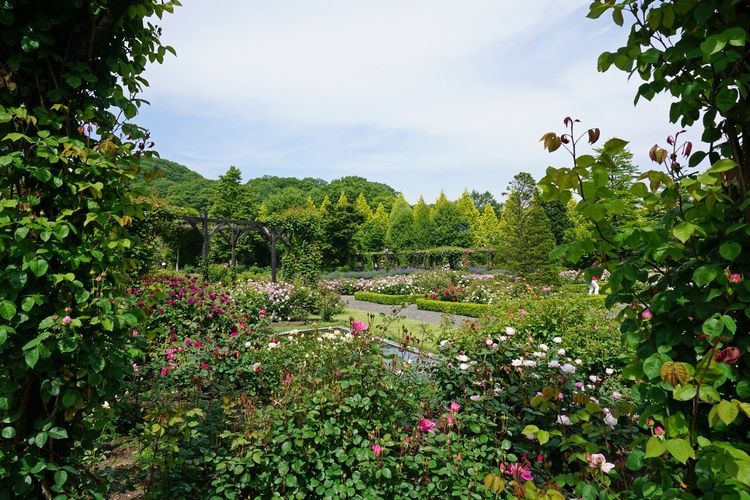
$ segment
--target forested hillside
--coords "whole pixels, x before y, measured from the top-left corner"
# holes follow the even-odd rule
[[[302,179],[269,175],[265,175],[252,179],[247,179],[245,183],[249,197],[253,204],[265,203],[269,211],[273,212],[305,205],[309,196],[316,205],[322,204],[326,196],[336,201],[343,192],[351,201],[356,199],[360,193],[366,193],[369,203],[375,207],[382,203],[386,209],[390,209],[398,193],[395,189],[385,184],[370,181],[362,177],[354,176],[343,177],[329,182],[322,179],[307,177]],[[205,209],[209,211],[216,200],[218,181],[209,179],[181,164],[161,158],[147,158],[142,161],[140,174],[136,183],[137,187],[145,193],[160,198],[173,205],[193,208],[199,211]],[[233,166],[226,173],[239,181],[239,171]]]

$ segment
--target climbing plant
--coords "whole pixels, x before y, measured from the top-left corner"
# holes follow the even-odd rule
[[[136,311],[122,298],[131,266],[124,254],[134,243],[128,228],[142,213],[129,194],[129,184],[136,172],[138,159],[154,147],[146,131],[129,122],[143,101],[136,96],[146,83],[141,75],[147,63],[161,61],[170,48],[159,43],[160,30],[154,22],[179,2],[81,0],[44,1],[10,0],[0,3],[0,356],[0,497],[51,498],[60,494],[89,495],[106,486],[76,461],[98,433],[102,405],[123,392],[123,382],[137,353]]]
[[[610,11],[616,24],[624,24],[624,14],[630,14],[633,22],[627,43],[615,52],[606,52],[598,59],[601,71],[614,66],[644,79],[637,96],[651,98],[659,92],[669,92],[675,99],[670,110],[670,120],[684,126],[702,120],[705,150],[693,152],[693,144],[680,129],[652,148],[649,156],[659,168],[643,173],[629,191],[640,205],[656,216],[656,221],[643,226],[627,222],[622,216],[626,208],[608,182],[613,159],[627,143],[616,138],[606,142],[598,157],[582,153],[582,140],[596,141],[599,129],[576,130],[578,120],[565,118],[563,133],[550,132],[541,137],[547,151],[567,148],[572,159],[569,168],[550,168],[541,183],[546,199],[573,200],[575,211],[593,224],[592,237],[559,247],[556,252],[576,261],[583,254],[594,254],[611,271],[609,306],[621,305],[623,340],[636,350],[637,356],[624,375],[634,381],[633,396],[639,404],[640,422],[652,432],[635,442],[625,467],[642,473],[632,485],[636,497],[728,497],[737,498],[750,487],[750,459],[747,433],[750,428],[750,341],[746,334],[750,326],[750,257],[742,250],[750,245],[750,220],[747,201],[749,88],[750,74],[746,66],[746,39],[750,23],[750,15],[744,2],[679,0],[671,1],[593,1],[589,15],[594,18]],[[706,157],[710,165],[696,169]]]

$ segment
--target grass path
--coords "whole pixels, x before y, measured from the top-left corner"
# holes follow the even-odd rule
[[[374,334],[401,343],[405,335],[409,335],[409,344],[413,347],[420,347],[431,352],[436,352],[438,343],[444,336],[443,328],[439,325],[430,324],[403,317],[395,317],[347,307],[343,312],[334,316],[333,321],[327,322],[321,321],[319,317],[312,317],[306,322],[292,325],[286,324],[272,326],[274,331],[281,332],[293,329],[304,329],[331,326],[349,326],[350,320],[361,321],[370,326]]]

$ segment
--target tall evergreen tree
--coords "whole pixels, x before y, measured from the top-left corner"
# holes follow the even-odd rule
[[[401,194],[394,203],[389,216],[389,224],[386,236],[386,245],[392,250],[402,250],[412,248],[414,241],[414,225],[412,209]]]
[[[386,246],[386,236],[389,226],[389,215],[381,202],[375,211],[360,227],[355,238],[357,245],[357,250],[363,252],[382,251]]]
[[[355,202],[355,211],[363,217],[363,220],[367,221],[374,214],[364,194],[360,193],[357,198]]]
[[[488,203],[484,207],[481,213],[474,235],[474,243],[477,248],[496,248],[501,242],[499,221],[492,206]]]
[[[503,213],[500,220],[500,234],[502,238],[500,248],[500,257],[504,267],[509,271],[529,281],[534,282],[552,283],[557,281],[556,265],[548,258],[549,252],[554,248],[555,242],[548,219],[537,196],[532,196],[531,203],[527,208],[522,205],[523,192],[513,190],[505,203]]]
[[[456,204],[448,200],[444,192],[441,192],[432,210],[433,234],[433,246],[450,246],[469,247],[472,243],[469,221],[464,216],[456,205]]]
[[[421,195],[413,209],[414,227],[414,241],[413,246],[417,249],[425,249],[433,246],[433,223],[431,217],[431,211],[429,206],[425,203],[424,199]]]
[[[250,200],[250,194],[246,186],[241,184],[241,171],[232,165],[225,174],[220,176],[218,184],[215,191],[210,210],[210,215],[213,217],[223,218],[246,219],[252,218],[256,213],[253,205]]]
[[[472,245],[476,239],[475,235],[475,231],[478,227],[478,225],[481,214],[468,191],[469,190],[464,190],[461,197],[456,202],[456,206],[463,217],[468,222],[469,230],[468,228],[470,242],[467,246]]]

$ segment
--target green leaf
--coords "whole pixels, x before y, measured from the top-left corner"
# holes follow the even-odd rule
[[[64,470],[59,470],[55,472],[54,477],[55,486],[59,488],[61,487],[67,482],[68,476],[67,472]]]
[[[651,379],[660,378],[660,372],[661,366],[665,361],[668,357],[658,354],[653,354],[646,359],[643,364],[643,371],[646,376]]]
[[[37,434],[34,439],[34,443],[37,447],[42,448],[46,443],[48,439],[48,435],[47,432],[42,431]]]
[[[28,262],[28,267],[35,276],[38,277],[43,276],[47,271],[49,267],[47,261],[40,257],[38,257]]]
[[[53,439],[64,439],[68,438],[68,434],[66,429],[61,427],[54,427],[48,431],[49,437]]]
[[[25,52],[32,52],[38,49],[40,45],[38,40],[32,38],[27,35],[24,35],[21,40],[21,49]]]
[[[740,255],[742,249],[741,245],[735,242],[725,242],[720,245],[719,252],[722,257],[730,261],[734,261],[736,257]]]
[[[382,476],[386,478],[386,479],[390,479],[392,476],[392,474],[389,468],[387,467],[383,467],[381,470]]]
[[[11,285],[14,289],[19,290],[25,286],[28,281],[28,276],[26,272],[19,270],[15,269],[9,272],[9,280]]]
[[[681,222],[674,227],[672,231],[673,235],[680,241],[684,244],[695,233],[698,228],[698,226],[688,222]]]
[[[750,380],[746,379],[741,381],[737,384],[736,389],[737,395],[744,399],[750,398]]]
[[[735,420],[739,413],[739,410],[736,405],[727,400],[721,400],[716,407],[719,418],[723,421],[725,425],[729,425]]]
[[[679,438],[677,439],[671,439],[666,441],[666,448],[673,457],[681,463],[685,464],[689,458],[695,458],[695,452],[687,440]]]
[[[70,390],[63,393],[62,401],[63,407],[68,408],[74,405],[79,399],[79,395],[77,391]]]
[[[656,436],[652,436],[647,442],[646,449],[645,458],[653,458],[658,457],[664,454],[667,450],[664,440]]]
[[[724,329],[724,323],[714,316],[708,319],[703,323],[701,331],[712,338],[718,338],[722,333]]]
[[[635,450],[630,452],[626,460],[625,465],[626,468],[632,471],[638,471],[643,468],[645,455],[643,451],[639,450]]]
[[[2,300],[0,303],[0,317],[6,320],[6,321],[10,321],[16,314],[17,310],[15,304],[7,300]]]
[[[8,426],[2,429],[2,437],[6,439],[11,439],[15,437],[16,435],[16,431],[14,427]]]
[[[716,97],[716,105],[719,110],[723,114],[725,114],[734,107],[737,102],[739,95],[737,90],[732,88],[722,88],[718,93]]]
[[[39,359],[39,350],[35,348],[27,351],[24,356],[26,364],[31,368],[35,367]]]
[[[700,400],[709,403],[715,403],[720,402],[721,398],[717,390],[712,386],[706,384],[702,384],[698,393]]]
[[[746,44],[746,33],[744,29],[738,26],[729,28],[722,33],[721,36],[724,39],[732,46],[741,47]]]
[[[540,445],[542,445],[546,444],[549,440],[550,436],[549,432],[544,430],[541,430],[537,432],[536,436],[539,441]]]
[[[686,385],[681,385],[676,388],[673,393],[674,399],[680,401],[688,401],[692,399],[696,396],[697,391],[695,386],[691,384]]]
[[[713,164],[706,172],[709,173],[720,173],[732,170],[738,166],[733,160],[727,159],[722,159]]]
[[[726,315],[722,315],[719,319],[727,330],[733,334],[736,333],[737,327],[735,320],[730,316]]]
[[[35,297],[31,296],[27,296],[22,299],[21,307],[24,312],[28,312],[33,308],[36,303]]]
[[[82,82],[81,78],[76,75],[68,75],[65,79],[66,83],[72,87],[74,88],[78,88],[82,83]]]
[[[692,278],[696,285],[700,287],[704,286],[712,282],[719,275],[721,270],[719,266],[713,265],[705,265],[697,268],[694,272]]]
[[[700,49],[704,56],[708,57],[722,50],[726,44],[726,41],[722,40],[719,35],[711,35],[705,40],[700,44]]]

